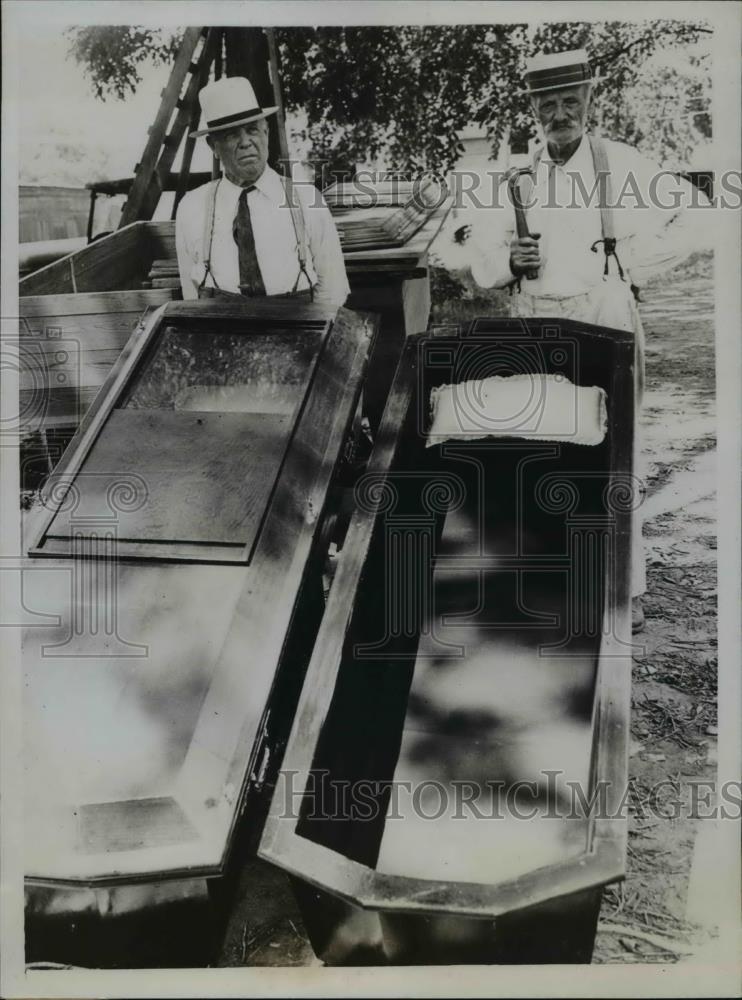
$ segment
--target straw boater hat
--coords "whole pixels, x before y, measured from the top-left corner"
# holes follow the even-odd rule
[[[277,111],[277,107],[261,108],[258,102],[252,86],[245,77],[223,77],[206,85],[199,94],[201,108],[206,127],[191,133],[192,137],[198,137],[226,130],[245,123],[263,119]]]
[[[526,60],[525,79],[527,89],[524,93],[533,94],[570,87],[586,83],[594,83],[600,78],[592,75],[586,49],[576,49],[546,55],[541,53]]]

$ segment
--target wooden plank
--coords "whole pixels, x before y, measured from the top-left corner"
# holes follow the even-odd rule
[[[175,242],[175,221],[168,220],[167,222],[147,223],[147,231],[152,259],[165,259],[177,265],[177,256]]]
[[[250,661],[257,668],[261,660],[275,661],[277,649],[284,647],[289,621],[287,615],[306,571],[323,522],[323,512],[342,443],[346,438],[359,399],[366,360],[377,329],[377,318],[341,309],[328,339],[307,404],[301,416],[251,567],[264,586],[247,585],[235,613],[249,624],[249,634],[254,635]],[[262,748],[255,738],[266,722],[265,711],[252,711],[241,728],[233,727],[230,766],[225,779],[237,788],[246,789]],[[235,633],[224,643],[219,666],[225,669],[225,682],[229,681],[227,670],[245,677],[244,658]],[[269,678],[247,676],[252,696]],[[285,670],[291,672],[295,665],[286,663]],[[203,711],[202,718],[206,724],[209,713]],[[286,728],[288,719],[276,722]],[[279,599],[270,600],[271,589]],[[222,741],[223,753],[230,746]],[[197,729],[193,744],[200,738]]]
[[[92,385],[67,389],[50,389],[46,397],[41,427],[45,429],[64,428],[71,429],[77,427],[86,412],[92,405],[101,387]],[[34,412],[35,390],[20,390],[19,399],[20,412]],[[25,434],[37,429],[30,420],[27,425],[22,427],[22,433]]]
[[[19,341],[28,347],[23,354],[19,388],[21,412],[34,413],[26,431],[36,429],[36,424],[47,428],[76,426],[98,392],[145,309],[158,306],[172,299],[174,292],[170,288],[151,291],[136,290],[72,294],[27,296],[20,299],[21,324]],[[43,414],[39,414],[34,404],[37,399],[40,377],[44,388]]]
[[[402,247],[379,250],[367,249],[356,252],[351,251],[345,254],[346,268],[359,262],[370,267],[380,262],[384,264],[394,262],[404,266],[412,266],[427,249],[439,231],[447,216],[453,201],[449,199],[435,211],[409,241],[406,245]]]
[[[331,210],[335,219],[344,253],[398,249],[408,244],[415,234],[423,227],[430,216],[436,213],[440,206],[436,204],[439,187],[431,180],[428,184],[410,186],[406,199],[387,197],[381,205],[375,198],[375,192],[359,187],[355,201],[346,194],[339,202],[330,200]],[[347,185],[345,190],[352,189],[353,185]]]
[[[120,390],[125,383],[139,356],[155,334],[159,310],[148,310],[142,317],[110,372],[104,384],[89,407],[84,410],[84,415],[74,437],[55,469],[56,478],[65,477],[65,481],[70,483],[78,471],[90,447],[95,440],[112,408]],[[38,518],[32,517],[29,522],[29,555],[36,548],[53,516],[52,501],[49,489],[45,486],[42,490],[42,502],[45,509],[39,512]]]
[[[32,330],[35,324],[31,321],[37,318],[51,319],[89,314],[114,314],[118,312],[141,312],[149,306],[157,306],[171,300],[173,296],[157,291],[133,289],[124,291],[113,291],[67,294],[32,295],[22,297],[19,304],[21,316],[29,320]],[[29,332],[26,324],[21,324],[18,336],[26,336]]]
[[[19,340],[31,356],[55,359],[60,351],[67,352],[72,362],[73,358],[79,359],[88,350],[101,350],[122,346],[144,309],[118,312],[112,314],[98,313],[75,316],[52,316],[34,322],[43,322],[43,328],[31,332]]]
[[[204,80],[208,77],[208,73],[217,45],[221,40],[221,30],[217,28],[209,28],[198,62],[198,67],[189,80],[185,93],[178,104],[176,114],[169,131],[163,142],[157,165],[152,176],[151,181],[144,194],[138,209],[138,218],[150,219],[155,211],[162,192],[165,188],[174,161],[192,116],[194,107],[198,111],[198,94]]]
[[[346,265],[346,274],[354,279],[352,283],[352,290],[364,285],[385,286],[390,283],[425,278],[429,272],[426,267],[419,266],[419,260],[410,262],[406,267],[403,263],[390,264],[375,264],[371,266],[363,262]]]
[[[202,34],[202,29],[198,27],[186,28],[167,83],[162,93],[162,99],[148,138],[136,175],[123,210],[119,228],[123,228],[141,218],[141,207],[151,183],[157,160],[171,117],[185,80],[189,72],[193,56]]]
[[[52,366],[60,362],[72,369],[77,365],[79,377],[84,379],[84,367],[87,354],[117,349],[121,350],[141,315],[139,310],[112,315],[98,314],[82,317],[62,317],[54,328],[59,334],[53,337],[38,336],[25,338],[20,342],[28,352],[28,357],[37,365],[41,363]]]
[[[250,553],[264,518],[266,504],[273,490],[291,434],[289,415],[244,412],[214,413],[200,411],[114,409],[74,482],[79,496],[73,512],[62,508],[49,526],[48,536],[70,539],[80,518],[94,518],[107,508],[107,494],[120,479],[143,482],[140,500],[118,514],[118,537],[135,542],[181,542],[208,545],[242,545]]]
[[[289,152],[286,134],[285,115],[280,81],[279,64],[274,32],[272,28],[265,28],[264,33],[266,38],[268,50],[270,75],[273,93],[273,99],[277,108],[276,117],[276,123],[278,139],[279,157],[289,170]]]
[[[146,308],[169,301],[172,292],[105,293],[98,295],[32,297],[20,300],[22,313],[29,307],[30,314],[21,329],[20,412],[29,415],[26,432],[42,427],[75,426],[103,384]],[[100,312],[102,299],[108,299],[108,305],[136,306],[125,311]],[[58,315],[46,313],[44,308],[50,304],[62,311]],[[75,314],[67,311],[76,308],[92,310]],[[39,400],[39,390],[43,391],[43,401]]]
[[[170,542],[134,542],[117,539],[116,547],[117,555],[120,559],[146,559],[150,562],[172,562],[176,554],[178,563],[202,563],[206,561],[214,565],[245,564],[245,550],[243,545],[208,545],[176,541]],[[44,555],[49,556],[69,557],[70,546],[68,538],[57,538],[47,535],[44,542]],[[208,560],[204,559],[208,549]]]
[[[214,299],[174,301],[168,304],[166,315],[168,319],[179,317],[214,320],[219,321],[232,318],[244,320],[253,331],[264,324],[279,323],[300,324],[301,328],[320,325],[335,321],[338,308],[317,302],[303,302],[299,304],[290,298],[271,296],[251,299],[219,300]]]
[[[147,273],[150,260],[143,227],[139,224],[118,231],[22,279],[19,284],[19,296],[118,290],[135,287]]]
[[[28,275],[60,259],[83,249],[88,245],[85,235],[68,238],[45,240],[34,242],[26,242],[19,244],[18,258],[19,270],[21,277]]]
[[[74,342],[75,354],[79,357],[87,350],[101,350],[122,344],[135,325],[138,318],[145,309],[120,310],[114,313],[94,313],[79,315],[55,316],[34,319],[33,324],[43,322],[43,327],[37,331],[32,328],[30,333],[22,338],[21,343],[46,355],[52,356],[61,346],[70,351],[70,340]],[[164,301],[169,301],[168,297],[163,296]],[[68,342],[63,346],[61,340]]]
[[[296,790],[304,788],[312,765],[315,746],[314,734],[318,733],[329,711],[354,609],[354,599],[369,552],[377,513],[370,504],[356,507],[344,545],[321,628],[317,637],[298,709],[293,721],[283,762],[283,768],[294,776]],[[327,865],[317,865],[312,842],[296,836],[294,822],[288,822],[278,800],[279,796],[274,796],[258,852],[260,857],[337,890],[338,882],[345,880],[350,894],[358,891],[358,866],[349,866],[333,852],[326,851]],[[393,466],[401,445],[400,431],[412,401],[416,382],[413,360],[418,347],[411,341],[399,366],[366,474],[374,481],[383,479]],[[331,869],[326,879],[322,868]]]
[[[407,336],[426,332],[431,308],[430,282],[427,278],[427,269],[424,269],[424,277],[409,278],[403,285],[402,294],[405,332]]]
[[[181,289],[180,279],[175,277],[167,278],[159,278],[153,277],[151,280],[152,290],[162,290],[169,289],[175,292]]]
[[[337,207],[349,208],[358,203],[365,205],[368,201],[368,207],[386,205],[396,206],[403,205],[409,200],[413,192],[415,182],[400,180],[387,180],[367,182],[363,178],[349,182],[334,182],[323,191],[323,196],[328,204]]]
[[[301,308],[302,318],[297,317],[297,305],[291,302],[242,304],[219,303],[210,300],[193,303],[168,303],[168,321],[160,329],[163,336],[161,347],[174,328],[172,324],[177,315],[182,322],[194,318],[211,320],[210,330],[231,338],[235,333],[249,335],[239,343],[243,365],[233,364],[229,378],[240,380],[243,369],[261,373],[266,380],[279,383],[286,382],[294,407],[306,391],[316,365],[320,343],[327,329],[329,316],[335,311],[309,305]],[[106,421],[113,425],[138,418],[122,417],[120,411],[111,412],[120,394],[111,388],[117,384],[121,389],[134,361],[156,331],[142,319],[139,337],[132,336],[100,394],[100,400],[87,416],[58,469],[66,484],[84,468],[88,469],[98,447],[97,437],[103,435],[99,446],[105,454],[106,444],[116,453],[115,461],[103,463],[118,470],[125,467],[131,452],[131,440],[140,441],[135,461],[139,463],[141,448],[161,448],[162,436],[150,431],[132,434],[108,431]],[[199,462],[216,460],[220,451],[212,441],[186,463],[200,481],[214,481],[214,489],[230,480],[226,469],[204,475]],[[170,418],[151,414],[152,407],[173,407],[174,401],[153,399],[145,377],[139,380],[129,396],[133,406],[145,407],[140,411],[154,420]],[[160,482],[158,468],[168,466],[168,452],[157,461],[155,455],[151,455],[149,475],[162,494],[170,483],[179,481],[170,469],[164,484]],[[190,415],[188,420],[202,419],[204,424],[190,429],[180,450],[187,450],[198,435],[208,431],[212,418],[205,413]],[[209,338],[198,328],[186,332],[208,355]],[[256,465],[255,456],[235,464],[243,469]],[[48,529],[40,526],[32,550],[37,547]],[[282,456],[283,452],[274,441],[269,450],[272,457]],[[250,436],[243,427],[238,437],[248,448]],[[235,502],[240,503],[240,491],[232,484],[230,495]],[[177,379],[167,378],[165,390],[180,385]],[[294,344],[295,350],[285,350],[286,337]],[[150,366],[153,370],[160,357],[161,351],[154,356]],[[234,414],[221,414],[225,426]],[[205,523],[209,522],[208,512],[202,511],[200,517]],[[232,321],[228,330],[216,321]],[[248,476],[247,485],[251,490],[257,487]],[[270,492],[274,480],[264,477]],[[213,496],[206,506],[214,512]],[[199,538],[184,538],[185,542],[204,541]],[[164,512],[160,519],[164,524],[167,519]],[[159,509],[165,510],[168,505],[160,503]],[[159,543],[170,539],[152,538]],[[240,445],[235,443],[233,451],[239,451]],[[230,543],[229,539],[221,539],[221,544]],[[54,534],[58,535],[61,529],[54,527]],[[160,374],[154,383],[161,384]],[[271,407],[260,404],[264,410]],[[40,548],[35,554],[44,554]]]
[[[102,384],[121,351],[131,330],[137,322],[135,316],[126,334],[115,347],[94,351],[86,351],[79,357],[70,358],[65,351],[47,354],[40,372],[45,378],[45,386],[48,393],[53,388],[66,386],[78,390],[97,388]],[[22,367],[19,373],[19,391],[37,391],[39,384],[39,364],[32,367]]]
[[[147,298],[153,299],[152,292],[142,300],[141,293],[110,293],[118,296],[135,295],[138,307],[131,311],[105,313],[95,312],[76,315],[27,316],[28,325],[23,327],[24,334],[19,341],[21,348],[21,366],[19,381],[21,415],[26,413],[25,434],[40,428],[74,427],[91,404],[127,342],[144,310],[139,308]],[[49,296],[58,307],[73,305],[76,298],[84,299],[88,296]],[[20,303],[32,302],[42,305],[47,297],[34,297]],[[90,308],[100,308],[98,296],[91,296]],[[158,293],[156,298],[168,300],[168,295]],[[60,303],[60,299],[74,301]]]
[[[174,221],[179,204],[188,189],[188,185],[193,155],[197,139],[193,134],[198,128],[200,113],[200,104],[198,98],[191,101],[190,116],[188,123],[188,134],[186,138],[173,201],[170,218]],[[199,92],[207,82],[209,75],[209,66],[203,57],[199,62],[199,71],[197,75]],[[162,186],[164,179],[161,171],[158,177]],[[221,44],[217,49],[221,50]]]
[[[112,233],[110,244],[106,238],[93,244],[73,259],[77,292],[109,291],[131,288],[136,288],[148,268],[149,262],[144,255],[147,245],[143,227],[139,227],[121,231],[121,241],[114,245]]]

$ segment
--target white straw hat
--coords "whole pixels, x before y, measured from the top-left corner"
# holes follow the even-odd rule
[[[190,134],[194,137],[201,136],[229,129],[241,124],[266,118],[277,111],[277,107],[262,108],[259,104],[251,84],[245,77],[223,77],[206,85],[199,94],[201,108],[206,127]]]
[[[527,59],[525,71],[526,93],[533,94],[588,83],[595,83],[599,78],[592,74],[586,49],[576,49],[550,54],[539,54]]]

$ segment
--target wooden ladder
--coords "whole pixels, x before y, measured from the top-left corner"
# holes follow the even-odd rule
[[[122,212],[119,228],[139,220],[152,218],[186,130],[197,128],[200,114],[198,94],[207,81],[212,62],[221,55],[222,30],[218,28],[189,27],[185,31],[167,84],[161,94],[162,99],[155,120],[148,133],[148,139],[140,162],[135,169],[135,176]],[[195,141],[189,137],[186,144],[176,198],[176,203],[185,191]]]

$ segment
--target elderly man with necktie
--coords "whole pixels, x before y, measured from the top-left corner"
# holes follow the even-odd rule
[[[181,201],[176,218],[176,246],[183,297],[276,296],[293,295],[333,306],[343,305],[349,290],[339,238],[331,215],[319,191],[310,184],[294,184],[268,166],[268,129],[266,118],[277,111],[276,107],[261,108],[248,79],[232,76],[209,83],[199,94],[205,127],[193,135],[204,136],[220,162],[224,176],[188,193]]]
[[[522,317],[562,317],[634,333],[636,346],[635,377],[636,422],[634,460],[635,475],[642,477],[639,420],[644,384],[644,334],[637,307],[638,289],[648,278],[678,264],[693,251],[710,246],[704,213],[692,209],[708,207],[708,200],[684,180],[665,171],[630,146],[586,133],[586,122],[594,79],[585,49],[536,56],[528,61],[525,78],[533,112],[544,138],[530,169],[512,172],[508,180],[509,196],[474,212],[472,225],[464,232],[473,279],[482,287],[510,287],[511,315]],[[644,626],[641,596],[647,589],[640,506],[634,514],[632,568],[632,624],[635,632]]]

